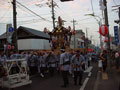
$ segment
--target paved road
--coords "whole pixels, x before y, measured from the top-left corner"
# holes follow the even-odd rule
[[[98,73],[99,77],[99,80],[97,90],[120,90],[120,72],[116,71],[115,67],[114,69],[110,69],[112,70],[108,69],[106,73]]]
[[[63,83],[61,75],[56,73],[57,74],[53,77],[46,76],[48,77],[46,78],[42,78],[38,75],[32,78],[32,84],[30,85],[24,86],[17,88],[13,89],[16,90],[63,90],[61,89],[65,90],[63,89],[68,90],[93,90],[97,75],[97,69],[91,66],[84,72],[83,85],[81,86],[77,85],[77,86],[74,85],[73,78],[72,76],[69,76],[69,86],[66,88],[62,88],[61,86]],[[4,89],[0,89],[1,90],[6,90]]]

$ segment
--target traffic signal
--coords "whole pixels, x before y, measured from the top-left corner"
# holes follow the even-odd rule
[[[74,0],[59,0],[62,2],[72,1]]]

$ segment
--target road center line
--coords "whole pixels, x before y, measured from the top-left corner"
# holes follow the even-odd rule
[[[90,77],[92,73],[90,71],[88,75]]]
[[[89,79],[90,78],[86,78],[82,86],[79,90],[84,90],[85,87]]]
[[[93,66],[91,66],[86,70],[83,72],[90,72],[92,70]]]

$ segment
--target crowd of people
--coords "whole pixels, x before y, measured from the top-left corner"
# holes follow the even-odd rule
[[[63,80],[64,83],[63,83],[62,87],[67,87],[69,84],[69,80],[68,75],[70,75],[71,74],[74,78],[74,85],[78,85],[76,84],[82,85],[82,81],[84,70],[86,70],[90,65],[91,59],[94,62],[98,62],[99,65],[97,66],[99,67],[101,71],[105,72],[106,71],[107,63],[107,52],[104,50],[101,54],[97,54],[94,52],[80,52],[79,50],[75,51],[69,51],[69,52],[63,49],[60,49],[62,50],[56,53],[56,51],[25,51],[19,52],[19,53],[15,51],[13,52],[9,52],[7,55],[3,52],[0,53],[0,71],[4,70],[1,68],[4,67],[4,64],[6,60],[19,59],[23,58],[26,59],[27,63],[27,65],[29,68],[28,73],[29,71],[29,75],[34,75],[38,73],[42,78],[46,77],[46,74],[49,74],[52,78],[55,74],[55,72],[60,72],[62,76]],[[114,55],[115,62],[116,68],[119,68],[119,59],[120,55],[117,53],[112,54]],[[0,72],[0,76],[1,78],[4,73],[5,72]],[[15,68],[14,71],[11,73],[16,73]]]
[[[25,58],[27,62],[27,66],[29,67],[29,74],[31,75],[35,75],[33,74],[39,73],[42,78],[44,78],[46,75],[46,73],[49,73],[50,76],[53,77],[56,71],[57,72],[61,72],[63,78],[64,84],[62,87],[66,87],[68,83],[68,74],[72,74],[73,77],[74,75],[74,84],[77,85],[77,79],[79,76],[79,85],[83,85],[81,83],[83,72],[88,66],[89,68],[90,63],[89,59],[90,55],[90,53],[83,53],[79,51],[72,51],[68,52],[63,49],[61,51],[56,53],[56,51],[32,51],[24,52],[26,51],[20,52],[19,53],[15,51],[13,52],[9,52],[7,55],[3,52],[0,53],[0,67],[3,67],[6,60],[18,59]],[[13,73],[14,73],[18,72],[14,70]]]
[[[106,50],[104,50],[100,53],[99,58],[98,65],[100,73],[102,70],[102,72],[106,72],[106,68],[108,67],[108,62],[109,64],[109,66],[113,68],[115,67],[117,71],[118,70],[119,72],[120,66],[120,52],[116,50],[110,50],[109,52]]]

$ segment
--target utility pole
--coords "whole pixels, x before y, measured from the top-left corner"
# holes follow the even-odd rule
[[[102,37],[100,33],[100,47],[101,49],[103,45],[102,44]],[[102,23],[101,20],[101,18],[99,22],[98,21],[99,27],[100,27]]]
[[[55,29],[55,19],[54,8],[54,4],[53,0],[51,1],[52,9],[52,13],[53,25],[53,29]]]
[[[88,28],[86,28],[86,47],[88,50],[88,30],[87,32]]]
[[[93,38],[92,34],[90,37],[91,43],[92,45],[92,36]]]
[[[73,22],[73,30],[75,30],[75,24],[76,20],[73,19],[72,24]],[[74,36],[74,50],[75,48],[76,42],[75,35]]]
[[[102,19],[100,17],[93,14],[87,14],[85,15],[93,16],[98,23],[99,27],[100,27],[102,23]],[[100,33],[100,46],[102,49],[102,37]],[[97,16],[99,19],[99,20],[96,18]]]
[[[108,41],[107,45],[108,49],[107,47],[108,51],[110,51],[110,42],[109,29],[108,16],[107,7],[107,1],[105,0],[103,0],[103,3],[105,7],[104,12],[105,21],[105,25],[107,25],[108,27],[108,35],[107,33]]]
[[[13,3],[13,23],[15,36],[15,50],[17,51],[18,50],[17,43],[17,21],[16,14],[17,16],[16,7],[16,0],[13,0],[12,5]]]

